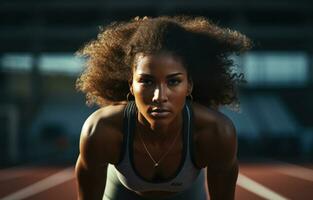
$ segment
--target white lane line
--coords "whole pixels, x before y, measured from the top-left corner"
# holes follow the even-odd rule
[[[242,174],[239,174],[238,176],[237,185],[238,185],[247,190],[259,196],[269,200],[287,200],[287,198],[283,196],[264,186],[251,179],[246,176]]]
[[[279,172],[284,174],[287,175],[297,178],[313,182],[313,170],[311,169],[306,168],[301,166],[289,163],[281,162],[277,162],[279,163],[283,166],[278,166],[274,168]]]
[[[0,198],[0,200],[20,200],[34,195],[48,189],[67,181],[73,179],[74,177],[73,167],[69,167],[65,169],[46,178],[26,187],[19,190],[9,195],[2,198]]]

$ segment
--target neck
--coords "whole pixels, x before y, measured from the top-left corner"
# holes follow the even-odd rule
[[[175,137],[178,131],[180,132],[182,128],[183,124],[183,119],[182,114],[180,114],[171,121],[170,123],[166,124],[157,124],[149,123],[139,112],[138,114],[138,120],[137,120],[139,131],[140,129],[143,134],[144,137],[145,135],[148,140],[149,138],[153,141],[163,140],[167,140],[170,138]]]

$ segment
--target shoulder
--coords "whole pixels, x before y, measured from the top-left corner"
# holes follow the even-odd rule
[[[195,136],[196,150],[198,154],[199,162],[204,167],[220,168],[220,169],[229,167],[236,162],[237,158],[237,137],[235,128],[233,122],[227,116],[220,112],[216,110],[210,109],[206,107],[199,104],[194,104],[193,109],[194,110]]]
[[[126,105],[111,105],[99,109],[90,115],[84,123],[82,129],[80,139],[80,157],[89,165],[97,165],[107,163],[115,163],[118,159],[120,148],[123,138],[122,130],[123,126],[123,112]]]
[[[194,121],[196,130],[200,130],[201,134],[198,134],[205,138],[210,137],[221,140],[221,142],[228,138],[234,138],[235,134],[236,134],[234,125],[230,118],[227,117],[227,116],[220,112],[201,105],[194,103],[192,109],[193,107],[194,115]]]

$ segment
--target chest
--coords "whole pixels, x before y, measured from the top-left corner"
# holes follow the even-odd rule
[[[175,177],[178,173],[180,168],[183,166],[185,157],[184,155],[186,150],[182,137],[179,137],[174,145],[172,145],[167,143],[160,145],[146,143],[145,146],[139,138],[135,138],[131,146],[130,153],[130,158],[134,169],[140,177],[145,180],[152,181],[163,181],[168,180]],[[155,166],[157,163],[157,167]]]

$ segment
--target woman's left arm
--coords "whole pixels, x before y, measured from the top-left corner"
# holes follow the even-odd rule
[[[223,118],[222,120],[218,120],[214,133],[213,143],[210,148],[208,148],[207,168],[207,183],[211,200],[234,200],[235,196],[236,183],[239,169],[237,159],[237,138],[235,129],[233,123],[227,118]]]
[[[238,173],[238,166],[237,162],[233,164],[233,165],[229,170],[221,171],[217,170],[213,170],[207,169],[207,181],[210,197],[211,200],[232,200],[235,198],[235,194],[236,184]]]

